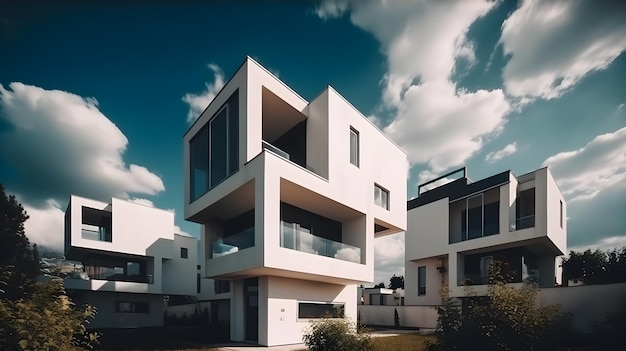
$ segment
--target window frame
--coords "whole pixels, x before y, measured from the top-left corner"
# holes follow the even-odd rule
[[[184,259],[188,259],[188,248],[184,247],[181,247],[180,250],[180,258]]]
[[[426,266],[418,266],[417,275],[417,295],[420,296],[425,296],[426,294],[426,277],[427,279],[426,272]],[[423,276],[423,279],[419,279],[422,278]]]
[[[314,319],[335,318],[345,318],[345,308],[346,302],[333,302],[311,301],[297,301],[297,320],[302,321]],[[332,306],[332,310],[339,309],[340,313],[337,315],[331,315],[330,317],[324,313],[311,316],[301,316],[301,305],[316,306],[314,305],[323,306]]]
[[[390,191],[376,183],[374,185],[374,203],[380,207],[385,208],[383,209],[389,210],[390,208]],[[377,195],[378,192],[380,192],[380,196]],[[383,194],[385,195],[384,198],[384,202],[383,199]]]
[[[118,313],[143,314],[150,314],[150,303],[146,301],[115,301],[115,312]],[[125,308],[121,308],[121,304],[128,304],[129,307],[128,310]]]
[[[355,128],[351,126],[350,128],[349,151],[349,159],[350,163],[357,167],[360,167],[360,133]],[[354,144],[353,142],[354,139]]]

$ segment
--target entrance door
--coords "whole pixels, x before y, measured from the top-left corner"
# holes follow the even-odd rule
[[[250,341],[258,342],[258,278],[250,278],[245,280],[244,281],[244,292],[245,310],[244,314],[245,322],[245,340]]]

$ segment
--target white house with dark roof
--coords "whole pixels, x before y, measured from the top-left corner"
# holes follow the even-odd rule
[[[560,281],[557,258],[566,252],[566,203],[548,168],[542,168],[520,176],[508,171],[474,182],[467,177],[465,167],[424,184],[420,188],[433,184],[461,172],[463,176],[444,185],[438,186],[419,194],[417,198],[408,201],[407,227],[405,246],[405,304],[410,305],[437,305],[441,303],[440,289],[447,285],[451,297],[462,297],[469,293],[476,295],[486,294],[490,263],[497,260],[505,263],[506,273],[512,275],[510,282],[520,284],[529,278],[536,281],[540,287],[552,287]]]

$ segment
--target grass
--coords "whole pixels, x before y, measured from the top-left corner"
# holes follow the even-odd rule
[[[426,346],[428,342],[435,342],[436,338],[432,335],[426,336],[415,333],[410,334],[400,334],[396,336],[378,337],[373,338],[372,342],[378,351],[419,351],[426,350]]]

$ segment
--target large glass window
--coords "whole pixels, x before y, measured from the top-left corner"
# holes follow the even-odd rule
[[[418,269],[418,296],[425,295],[426,293],[426,267],[424,266],[419,266]]]
[[[535,188],[532,188],[519,192],[516,204],[516,230],[518,230],[533,227],[535,226]]]
[[[359,165],[359,133],[354,128],[350,128],[350,163],[358,167]]]
[[[301,319],[333,318],[344,318],[344,313],[345,307],[343,303],[335,303],[313,302],[298,302],[298,318]]]
[[[196,199],[221,182],[238,169],[239,124],[238,101],[238,92],[234,92],[227,102],[191,140],[189,145],[190,153],[190,191],[192,201]]]

